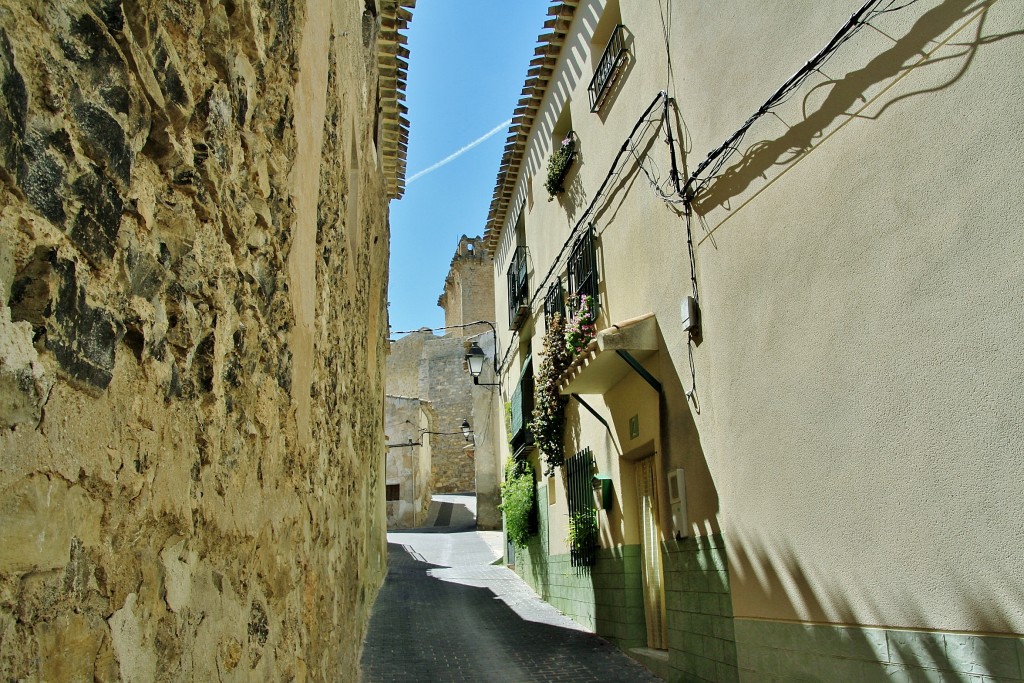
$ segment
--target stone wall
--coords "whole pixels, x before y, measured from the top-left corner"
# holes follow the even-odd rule
[[[462,235],[444,284],[444,290],[437,303],[445,312],[445,325],[450,328],[445,331],[446,335],[471,336],[485,332],[486,326],[463,328],[458,326],[481,320],[494,322],[495,313],[493,259],[482,247],[482,240],[478,237],[472,238]]]
[[[387,366],[387,389],[389,394],[413,397],[429,402],[434,412],[434,431],[448,433],[427,436],[431,449],[433,491],[439,493],[475,491],[474,462],[464,449],[468,445],[461,433],[461,423],[472,415],[472,378],[465,366],[465,341],[460,337],[439,337],[426,330],[407,335],[391,343]]]
[[[388,395],[385,398],[385,426],[388,448],[386,457],[385,480],[388,487],[397,487],[397,496],[387,495],[387,529],[414,528],[422,526],[426,520],[431,500],[431,452],[429,439],[423,439],[423,431],[433,431],[433,410],[429,404],[419,399]]]
[[[331,680],[356,666],[366,618],[384,571],[382,414],[388,197],[401,182],[381,168],[401,168],[379,131],[398,128],[381,102],[396,85],[395,64],[377,56],[382,43],[397,45],[408,13],[393,2],[258,0],[96,0],[55,3],[0,0],[0,548],[0,678],[7,680]]]

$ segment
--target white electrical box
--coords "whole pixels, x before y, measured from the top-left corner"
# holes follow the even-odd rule
[[[699,324],[699,311],[697,303],[693,296],[686,296],[682,302],[680,311],[681,315],[682,325],[684,331],[692,332],[696,330]]]
[[[689,528],[687,516],[684,472],[683,469],[676,469],[668,473],[668,483],[670,507],[674,533],[677,538],[684,538],[689,536]]]

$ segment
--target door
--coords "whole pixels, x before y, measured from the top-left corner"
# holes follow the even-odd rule
[[[642,558],[642,580],[648,641],[648,647],[658,649],[667,649],[667,641],[663,573],[658,510],[655,461],[654,456],[649,456],[637,462],[635,466]]]

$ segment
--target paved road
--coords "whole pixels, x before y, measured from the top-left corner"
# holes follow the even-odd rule
[[[362,660],[362,680],[366,683],[466,681],[565,681],[653,682],[659,680],[608,642],[588,632],[543,601],[510,570],[490,563],[500,556],[501,532],[478,532],[473,528],[472,499],[455,496],[435,496],[435,507],[427,521],[444,525],[388,535],[389,574],[374,606]]]

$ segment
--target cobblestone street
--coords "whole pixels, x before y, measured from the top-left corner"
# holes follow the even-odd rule
[[[658,681],[656,677],[603,639],[587,631],[543,601],[511,570],[491,563],[501,555],[501,532],[475,532],[471,496],[435,496],[435,505],[428,522],[437,526],[388,534],[389,573],[375,604],[362,658],[362,680],[367,683],[422,681]]]

